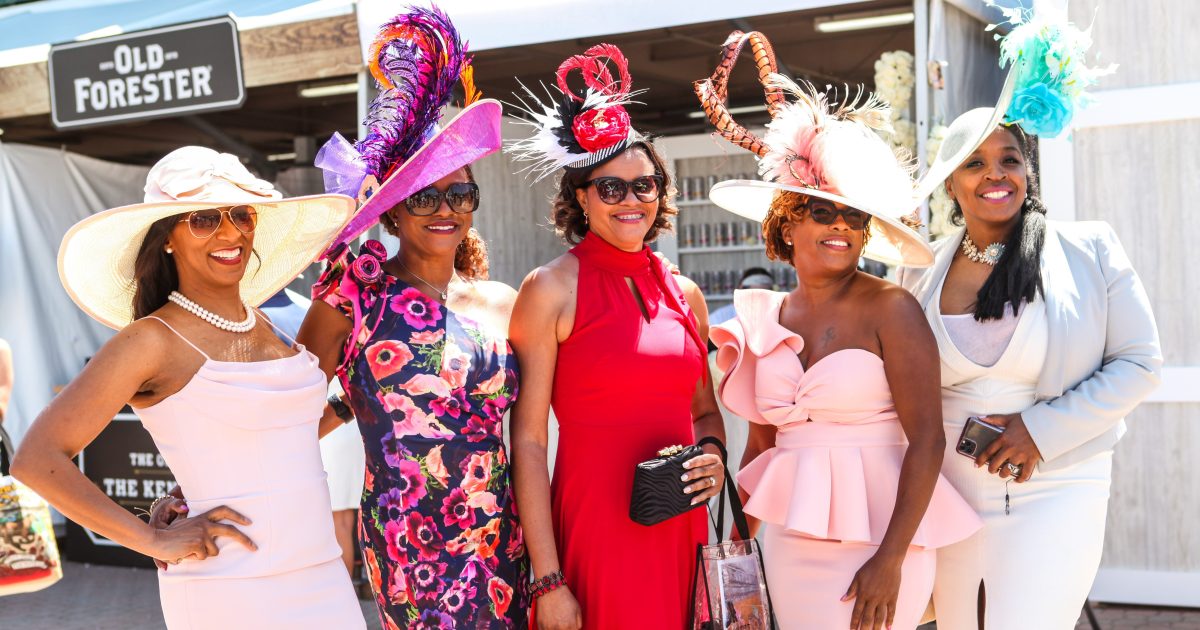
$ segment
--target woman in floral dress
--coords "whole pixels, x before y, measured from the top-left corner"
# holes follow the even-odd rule
[[[489,330],[489,326],[451,309],[402,279],[403,264],[394,259],[380,265],[386,254],[378,241],[367,241],[356,258],[345,247],[313,289],[314,299],[334,307],[347,325],[360,313],[361,327],[349,340],[337,372],[361,430],[367,454],[360,533],[361,547],[385,627],[449,628],[460,627],[510,628],[525,626],[526,556],[509,481],[509,467],[502,435],[502,418],[517,394],[516,362],[503,335]],[[499,283],[462,281],[458,290],[479,294],[479,286]],[[482,292],[501,293],[488,287]]]
[[[487,279],[487,249],[472,225],[481,198],[468,164],[499,148],[501,108],[497,100],[477,100],[465,48],[446,16],[436,9],[413,8],[383,25],[372,51],[378,56],[370,64],[381,90],[363,125],[371,132],[353,147],[336,134],[318,155],[317,165],[326,170],[326,187],[358,194],[361,207],[325,256],[330,264],[313,288],[313,303],[298,338],[318,357],[327,375],[339,377],[366,448],[366,469],[361,507],[360,544],[384,628],[526,628],[528,565],[510,483],[501,420],[517,395],[516,363],[506,339],[515,290]],[[367,241],[355,256],[347,244],[377,222],[400,241],[398,252],[392,258],[378,241]],[[467,106],[443,128],[435,126],[456,82],[462,79]],[[419,66],[430,71],[414,75],[407,70]],[[395,115],[401,105],[408,115]]]

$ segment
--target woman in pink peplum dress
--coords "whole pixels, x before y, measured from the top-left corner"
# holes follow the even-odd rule
[[[744,217],[761,221],[767,256],[794,266],[798,287],[788,294],[754,289],[735,292],[735,319],[712,328],[710,336],[718,348],[717,365],[724,374],[718,393],[728,409],[752,423],[737,483],[753,530],[761,526],[765,568],[780,628],[814,630],[915,629],[928,605],[933,587],[936,548],[965,538],[981,527],[977,515],[939,474],[945,440],[941,427],[937,346],[917,302],[901,287],[856,270],[861,255],[892,264],[928,265],[932,258],[928,243],[901,220],[912,191],[912,178],[870,125],[890,120],[886,106],[877,101],[831,102],[831,97],[775,74],[767,85],[769,102],[788,92],[798,98],[773,108],[774,119],[762,141],[734,123],[715,98],[705,102],[720,132],[731,141],[757,149],[764,181],[723,181],[709,192],[714,203]],[[743,38],[759,46],[754,35],[730,38],[723,65],[730,65]],[[713,82],[728,80],[728,67],[714,75]],[[697,90],[705,101],[707,84]]]

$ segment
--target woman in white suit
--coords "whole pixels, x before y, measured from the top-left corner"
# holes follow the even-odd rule
[[[939,549],[934,601],[940,630],[1073,629],[1098,569],[1102,550],[1114,444],[1126,430],[1123,418],[1158,385],[1162,359],[1155,322],[1142,285],[1111,226],[1101,222],[1054,222],[1046,219],[1032,156],[1034,139],[1016,126],[999,126],[995,109],[969,111],[953,123],[944,145],[959,148],[957,156],[939,155],[946,188],[956,205],[951,219],[963,227],[935,244],[935,264],[927,270],[902,269],[899,282],[917,296],[934,331],[940,350],[943,415],[948,448],[941,471],[986,522],[984,528],[965,541]],[[970,458],[956,452],[964,425],[972,415],[1004,429],[999,439]]]

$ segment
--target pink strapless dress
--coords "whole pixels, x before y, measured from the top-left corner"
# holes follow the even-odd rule
[[[847,629],[854,602],[839,601],[859,568],[872,557],[885,534],[895,505],[901,466],[907,444],[895,407],[880,357],[863,349],[840,350],[804,370],[798,357],[805,340],[777,322],[785,294],[761,290],[735,292],[736,319],[712,328],[710,336],[718,348],[717,366],[725,374],[718,392],[727,409],[751,422],[774,425],[778,430],[775,444],[738,473],[738,485],[750,495],[744,511],[764,522],[762,537],[766,569],[778,621],[783,629]],[[905,559],[894,628],[916,628],[932,594],[935,563],[934,549],[965,539],[982,526],[979,517],[940,474],[933,495]]]

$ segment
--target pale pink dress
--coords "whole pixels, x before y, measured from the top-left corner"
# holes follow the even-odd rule
[[[330,500],[318,444],[318,424],[325,403],[326,381],[315,356],[300,346],[298,354],[280,359],[256,362],[215,361],[181,335],[206,360],[185,387],[152,406],[135,410],[187,497],[190,518],[224,504],[253,520],[250,526],[238,526],[259,548],[253,552],[227,537],[216,538],[220,554],[203,560],[186,560],[158,573],[161,604],[168,629],[365,629],[364,619],[334,536]]]
[[[750,495],[744,510],[765,523],[761,534],[768,583],[781,629],[848,629],[853,603],[840,601],[859,568],[875,553],[886,532],[895,505],[901,466],[907,442],[899,421],[880,357],[864,349],[839,350],[804,370],[798,357],[805,340],[777,322],[785,294],[762,290],[743,290],[735,293],[736,318],[712,329],[711,338],[718,348],[717,365],[725,374],[718,392],[728,410],[752,422],[777,426],[776,445],[747,465],[737,476],[738,485]],[[904,562],[894,629],[915,629],[931,598],[936,561],[934,549],[966,538],[982,526],[978,516],[940,475],[932,498]]]

